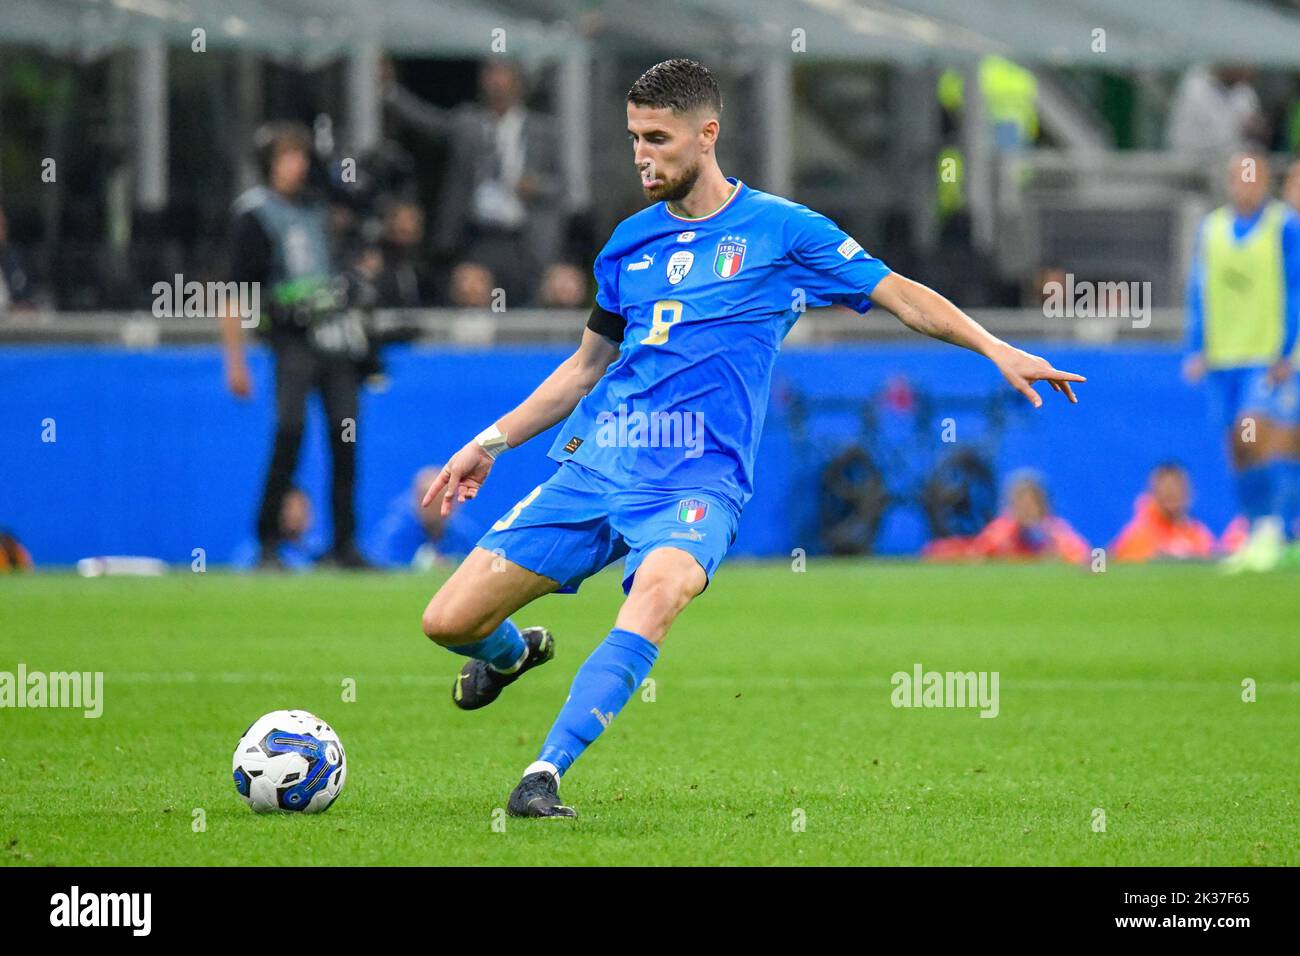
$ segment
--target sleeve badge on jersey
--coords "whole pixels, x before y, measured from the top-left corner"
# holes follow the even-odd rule
[[[851,237],[846,239],[838,246],[837,250],[842,257],[847,260],[852,258],[857,253],[863,251],[861,245]]]

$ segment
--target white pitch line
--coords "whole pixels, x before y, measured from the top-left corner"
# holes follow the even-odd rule
[[[306,674],[288,671],[278,673],[202,672],[121,672],[105,671],[105,682],[111,684],[267,684],[316,682],[337,684],[345,678],[357,679],[358,683],[384,685],[438,685],[453,679],[452,674],[391,674],[369,675],[362,673]],[[1138,691],[1149,690],[1222,692],[1225,688],[1240,690],[1239,680],[1170,681],[1146,679],[1098,679],[1076,678],[1050,679],[1009,679],[1003,676],[1001,686],[1003,690],[1031,690]],[[704,676],[686,676],[667,679],[674,685],[682,686],[781,689],[819,688],[885,688],[893,686],[888,678],[758,677],[725,678]],[[1300,694],[1300,681],[1274,683],[1264,680],[1261,685],[1267,691]]]

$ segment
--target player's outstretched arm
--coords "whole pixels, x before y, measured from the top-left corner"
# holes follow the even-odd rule
[[[880,281],[870,295],[872,301],[893,314],[908,327],[935,338],[970,349],[990,359],[1011,385],[1025,396],[1037,409],[1043,402],[1032,386],[1036,381],[1047,381],[1053,389],[1064,394],[1074,404],[1077,400],[1070,383],[1087,381],[1083,376],[1055,369],[1047,360],[1014,347],[993,335],[934,290],[892,272]]]
[[[507,448],[516,447],[567,417],[601,377],[618,355],[618,345],[587,328],[578,350],[550,374],[523,402],[469,442],[449,460],[424,495],[421,507],[428,507],[441,492],[441,515],[447,517],[453,504],[472,499],[484,483],[497,456]]]

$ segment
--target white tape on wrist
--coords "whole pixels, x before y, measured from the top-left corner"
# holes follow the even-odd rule
[[[475,440],[486,453],[494,460],[504,451],[510,447],[505,436],[494,423],[476,436]]]

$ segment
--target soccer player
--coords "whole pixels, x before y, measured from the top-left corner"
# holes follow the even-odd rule
[[[1031,385],[1043,380],[1074,402],[1071,383],[1085,380],[996,338],[934,291],[895,274],[821,214],[723,175],[715,156],[722,104],[714,76],[697,61],[674,59],[655,65],[626,94],[628,129],[644,195],[654,203],[621,223],[596,259],[597,300],[579,348],[514,409],[498,419],[451,457],[423,498],[426,507],[440,496],[442,513],[476,496],[499,455],[568,418],[548,453],[560,467],[498,520],[428,604],[421,622],[428,638],[469,659],[454,682],[453,701],[464,710],[484,707],[527,671],[551,659],[555,640],[545,627],[517,628],[510,615],[541,595],[576,585],[623,555],[625,599],[611,631],[581,667],[538,756],[509,798],[508,813],[526,817],[576,816],[559,798],[559,778],[612,721],[650,672],[673,620],[708,584],[735,536],[741,510],[752,494],[752,466],[769,398],[772,370],[782,339],[805,308],[840,303],[865,313],[875,302],[918,331],[981,353],[1037,408],[1043,402]]]
[[[1300,397],[1291,362],[1300,329],[1300,219],[1282,202],[1272,199],[1269,156],[1260,149],[1233,155],[1227,170],[1228,203],[1209,213],[1199,230],[1187,288],[1187,355],[1184,368],[1189,383],[1206,382],[1216,427],[1227,433],[1240,510],[1250,522],[1250,533],[1243,547],[1224,561],[1226,571],[1269,571],[1281,561],[1285,539],[1283,517],[1291,473],[1287,445],[1300,415]]]

